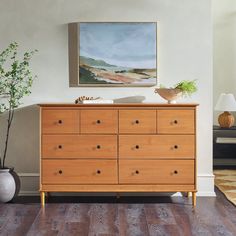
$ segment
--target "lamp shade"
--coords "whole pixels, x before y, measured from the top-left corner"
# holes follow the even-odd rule
[[[220,111],[236,111],[236,101],[233,94],[229,93],[229,94],[222,93],[218,99],[217,104],[216,102],[215,110]]]

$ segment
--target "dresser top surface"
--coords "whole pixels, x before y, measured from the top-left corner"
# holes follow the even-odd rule
[[[199,105],[200,104],[192,103],[179,103],[175,104],[159,103],[122,103],[104,104],[82,104],[64,103],[46,103],[44,104],[37,104],[41,107],[71,107],[75,108],[92,107],[130,107],[167,107],[165,108],[174,107],[178,108],[181,107],[195,107]]]

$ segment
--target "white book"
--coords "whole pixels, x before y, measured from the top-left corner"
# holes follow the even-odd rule
[[[94,100],[85,100],[81,102],[84,104],[113,104],[113,100],[110,100],[106,99],[108,100],[102,99],[98,99]]]
[[[234,144],[236,144],[236,137],[217,137],[216,142],[217,143]]]

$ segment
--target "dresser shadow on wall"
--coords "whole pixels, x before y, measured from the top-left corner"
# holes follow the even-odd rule
[[[15,171],[19,174],[21,181],[21,194],[30,194],[38,192],[39,185],[38,181],[39,171],[39,107],[36,105],[31,105],[29,106],[23,107],[15,110],[15,114],[10,132],[8,151],[6,161],[6,165],[10,167],[14,167]],[[7,123],[7,113],[2,116],[0,122],[0,149],[2,152],[4,146],[5,138]]]

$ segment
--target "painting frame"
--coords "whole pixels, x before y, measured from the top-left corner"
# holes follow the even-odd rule
[[[69,64],[69,86],[72,87],[151,87],[155,86],[159,83],[158,70],[159,72],[158,61],[159,63],[158,56],[158,38],[159,32],[158,21],[154,22],[84,22],[68,23],[68,42]],[[143,83],[114,83],[80,83],[80,59],[81,55],[80,34],[81,33],[80,28],[82,24],[97,24],[95,25],[102,24],[114,24],[118,25],[127,24],[131,25],[134,24],[138,25],[153,24],[154,26],[155,48],[155,69],[155,78],[151,78],[153,82]]]

